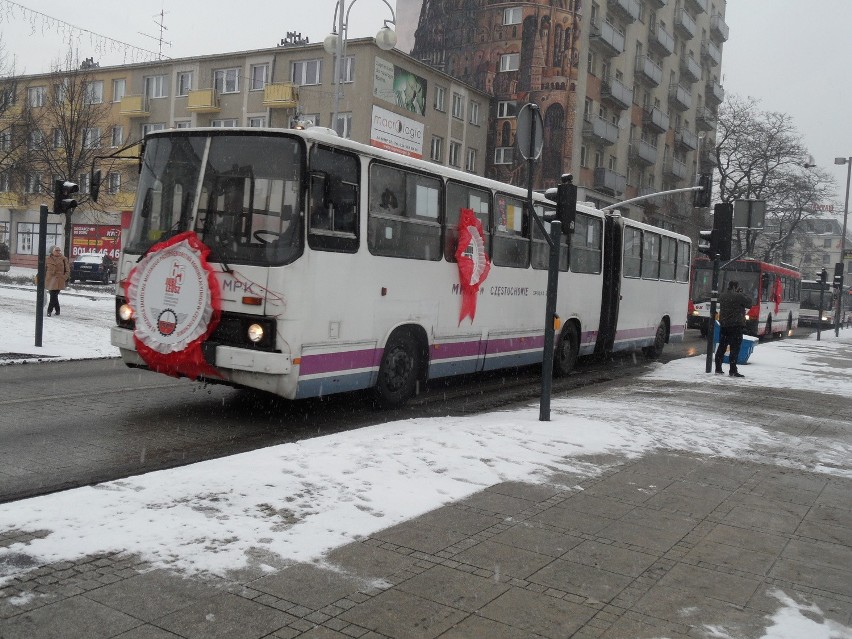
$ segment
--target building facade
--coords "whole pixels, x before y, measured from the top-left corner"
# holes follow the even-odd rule
[[[522,2],[471,0],[398,0],[420,6],[411,55],[493,95],[489,121],[487,176],[518,183],[525,174],[525,165],[515,150],[516,110],[529,101],[539,105],[545,129],[542,159],[535,165],[533,182],[538,189],[554,186],[562,173],[572,173],[581,199],[603,206],[654,192],[693,186],[698,172],[706,172],[716,126],[716,111],[725,96],[720,82],[723,44],[728,38],[724,0],[529,0]],[[659,225],[691,232],[692,196],[650,200],[625,210],[628,214]]]
[[[45,142],[43,153],[22,163],[28,145],[0,157],[0,241],[9,245],[13,264],[34,266],[37,260],[39,205],[52,206],[52,185],[55,178],[79,183],[81,205],[73,215],[70,235],[60,216],[50,216],[47,243],[69,246],[71,254],[120,251],[120,231],[128,225],[135,195],[140,142],[149,131],[187,127],[262,127],[285,128],[309,123],[334,128],[345,137],[478,174],[485,172],[488,94],[395,50],[382,51],[371,38],[348,41],[339,86],[334,83],[334,57],[318,45],[300,43],[259,50],[100,68],[88,60],[84,67],[85,108],[98,109],[97,122],[90,122],[70,149],[51,148],[51,139],[61,140],[54,121],[69,111],[66,72],[18,77],[7,88],[9,106],[0,113],[0,135],[34,137]],[[78,171],[60,171],[49,160],[77,150],[82,144],[105,176],[97,205],[89,201],[89,165]]]

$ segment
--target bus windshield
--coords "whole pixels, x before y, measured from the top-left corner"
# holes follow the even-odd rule
[[[298,140],[286,137],[243,134],[177,134],[153,137],[147,141],[141,171],[134,220],[126,247],[126,251],[143,253],[156,243],[192,228],[211,250],[210,260],[236,264],[273,265],[290,263],[303,252],[300,190],[304,159],[303,147]]]

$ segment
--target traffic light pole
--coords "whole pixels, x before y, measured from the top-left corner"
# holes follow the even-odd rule
[[[713,359],[713,349],[715,330],[715,320],[719,291],[718,292],[719,284],[720,258],[719,254],[715,255],[713,262],[711,297],[711,301],[708,322],[706,349],[706,373],[712,373],[714,364]]]
[[[40,205],[37,273],[37,292],[35,322],[35,341],[34,345],[37,347],[42,347],[45,277],[46,239],[48,209],[47,205]]]

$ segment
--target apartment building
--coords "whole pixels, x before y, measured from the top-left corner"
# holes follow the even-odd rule
[[[415,13],[410,5],[420,6],[419,21],[411,48],[413,56],[494,95],[489,119],[487,175],[516,183],[525,178],[525,165],[515,151],[515,115],[522,104],[536,102],[543,116],[545,131],[542,159],[533,170],[536,188],[554,187],[562,173],[574,173],[580,199],[603,206],[655,192],[695,185],[696,173],[709,170],[707,149],[713,148],[717,109],[725,97],[721,79],[722,49],[730,31],[724,19],[726,0],[544,0],[478,2],[474,12],[469,1],[399,0],[400,13]],[[687,195],[651,200],[624,209],[626,214],[663,226],[690,232],[692,197]]]
[[[396,50],[382,51],[371,38],[351,40],[347,44],[339,91],[334,82],[334,58],[319,44],[298,43],[265,49],[165,60],[103,68],[88,60],[85,67],[86,105],[103,110],[99,123],[87,129],[82,144],[97,148],[98,157],[97,163],[105,175],[98,208],[85,201],[90,186],[88,168],[75,176],[48,175],[31,161],[23,172],[12,153],[0,158],[0,241],[10,245],[13,265],[36,265],[39,205],[52,205],[52,182],[57,177],[79,182],[83,203],[72,217],[70,252],[120,251],[121,230],[128,225],[135,195],[139,144],[118,154],[123,147],[141,141],[148,132],[169,128],[196,127],[261,127],[288,128],[308,122],[336,129],[342,136],[478,174],[484,173],[489,95]],[[23,124],[25,113],[37,114],[64,95],[62,73],[18,77],[7,107],[0,116],[0,132],[12,133]],[[50,216],[47,242],[62,245],[67,231],[59,216]],[[388,142],[387,124],[401,125],[412,134],[402,142]],[[52,135],[47,117],[39,119],[45,129],[36,133],[38,138]]]

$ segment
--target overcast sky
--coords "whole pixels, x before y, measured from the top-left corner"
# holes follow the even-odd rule
[[[84,4],[55,0],[0,0],[0,32],[8,57],[14,59],[18,72],[36,73],[50,70],[50,65],[67,51],[70,33],[81,59],[93,57],[103,65],[145,60],[119,44],[97,37],[101,35],[158,53],[160,11],[164,11],[164,56],[179,57],[263,48],[276,45],[289,31],[300,32],[312,42],[320,42],[331,30],[336,0],[255,0],[239,10],[235,4],[206,0],[166,0],[132,3],[109,0],[87,0]],[[729,0],[725,18],[730,28],[730,38],[723,48],[723,85],[727,93],[760,98],[762,110],[790,113],[817,163],[837,178],[837,208],[842,216],[847,167],[833,165],[835,156],[852,156],[852,99],[847,85],[848,63],[845,49],[852,20],[852,0],[818,0],[809,4],[796,0]],[[350,37],[372,36],[391,13],[382,0],[360,0],[350,12]],[[50,17],[81,28],[72,31]],[[398,25],[400,30],[414,28],[410,25]],[[388,0],[395,8],[398,0]]]

